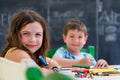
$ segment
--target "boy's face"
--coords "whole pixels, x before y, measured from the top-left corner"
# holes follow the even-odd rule
[[[76,30],[69,30],[66,36],[64,34],[63,37],[65,44],[66,42],[67,47],[70,51],[77,52],[79,52],[82,47],[83,47],[87,40],[87,36],[85,36],[84,32]]]
[[[30,23],[26,25],[26,26],[22,28],[20,32],[21,36],[21,41],[24,47],[25,47],[32,53],[36,52],[41,46],[42,45],[43,37],[43,30],[41,24],[40,24],[37,22],[32,22],[34,23]]]

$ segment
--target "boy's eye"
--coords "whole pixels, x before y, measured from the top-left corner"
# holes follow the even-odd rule
[[[75,36],[70,36],[72,38]]]
[[[80,34],[79,38],[83,38],[85,36],[81,35]]]
[[[82,38],[82,36],[79,36],[79,38]]]

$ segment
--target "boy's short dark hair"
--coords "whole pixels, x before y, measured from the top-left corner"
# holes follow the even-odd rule
[[[76,28],[79,32],[80,31],[84,32],[85,36],[87,36],[87,30],[86,26],[83,22],[78,19],[74,18],[76,19],[72,19],[68,21],[64,28],[63,34],[66,35],[67,35],[68,31],[71,30],[76,30]]]

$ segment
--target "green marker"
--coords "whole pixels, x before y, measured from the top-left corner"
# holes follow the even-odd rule
[[[90,69],[90,66],[84,66],[73,64],[72,67],[83,68]]]

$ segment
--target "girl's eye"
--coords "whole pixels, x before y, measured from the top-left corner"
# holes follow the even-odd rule
[[[37,37],[40,37],[42,35],[40,34],[36,34]]]
[[[23,33],[24,36],[29,36],[29,33]]]

